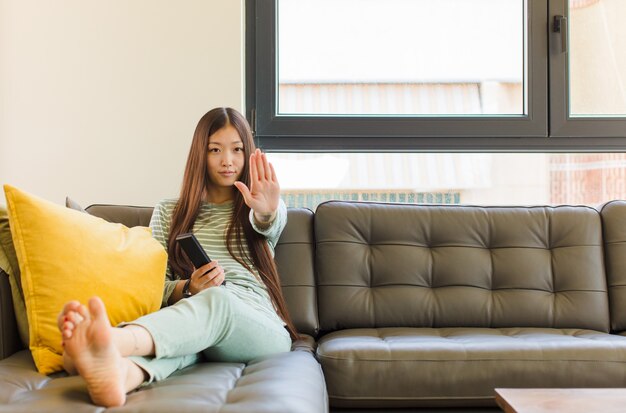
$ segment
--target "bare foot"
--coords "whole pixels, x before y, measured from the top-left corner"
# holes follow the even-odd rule
[[[63,340],[65,352],[72,362],[80,375],[85,379],[89,393],[93,402],[98,405],[109,407],[124,405],[126,399],[125,382],[128,371],[128,365],[124,360],[115,346],[112,338],[111,327],[103,302],[99,298],[95,297],[89,300],[89,312],[82,304],[76,312],[85,318],[79,323],[75,324],[68,338],[64,333]]]

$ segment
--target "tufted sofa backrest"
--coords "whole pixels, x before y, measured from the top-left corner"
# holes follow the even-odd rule
[[[493,207],[404,205],[331,201],[318,206],[315,218],[316,256],[320,326],[322,332],[346,328],[399,327],[517,327],[584,328],[609,331],[609,309],[603,257],[602,227],[599,212],[589,207]]]

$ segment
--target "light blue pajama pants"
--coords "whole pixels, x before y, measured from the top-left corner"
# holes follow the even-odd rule
[[[272,320],[223,287],[213,287],[205,290],[194,296],[181,300],[173,305],[142,317],[130,323],[142,326],[151,334],[155,344],[155,357],[128,357],[149,374],[149,382],[164,379],[176,371],[198,362],[202,353],[209,361],[236,362],[247,362],[255,358],[270,354],[289,351],[291,347],[291,340],[288,332],[279,320]]]

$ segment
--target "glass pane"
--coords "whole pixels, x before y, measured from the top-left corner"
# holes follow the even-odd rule
[[[282,196],[288,206],[315,209],[319,203],[332,199],[366,201],[418,203],[496,205],[552,205],[567,204],[597,206],[612,199],[626,199],[626,153],[586,153],[568,154],[525,153],[353,153],[299,154],[271,153],[267,156],[274,166],[280,183]]]
[[[574,117],[595,116],[626,116],[626,26],[623,21],[626,16],[626,0],[569,0],[569,71],[570,93],[570,115]]]
[[[348,115],[526,115],[526,2],[518,0],[278,0],[278,57],[277,94],[279,114]]]

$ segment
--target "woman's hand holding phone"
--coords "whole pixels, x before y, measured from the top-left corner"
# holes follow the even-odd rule
[[[225,276],[224,269],[219,265],[217,261],[212,261],[194,270],[190,277],[190,281],[189,290],[192,295],[194,295],[208,288],[219,286],[224,282]]]

